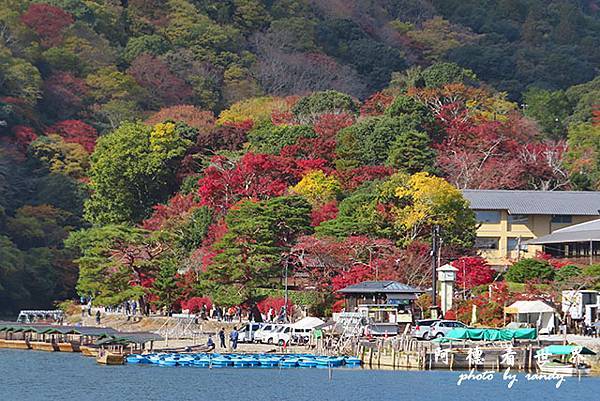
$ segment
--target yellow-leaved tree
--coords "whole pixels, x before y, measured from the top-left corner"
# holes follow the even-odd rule
[[[433,225],[439,225],[442,229],[442,236],[446,242],[454,246],[467,248],[471,246],[474,240],[476,222],[467,200],[463,197],[461,191],[443,179],[423,172],[411,175],[400,173],[396,174],[380,186],[380,201],[390,205],[389,210],[393,219],[394,227],[402,242],[409,243],[418,238],[428,236]]]
[[[302,179],[295,186],[291,187],[291,191],[306,198],[313,206],[321,205],[335,199],[336,195],[341,191],[341,185],[335,177],[326,175],[322,170],[314,170],[305,174]]]

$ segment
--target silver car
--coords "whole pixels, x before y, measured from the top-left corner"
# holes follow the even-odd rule
[[[429,330],[432,324],[439,321],[439,319],[422,319],[424,320],[419,320],[415,322],[415,324],[412,328],[411,332],[411,336],[421,339],[429,339]]]
[[[443,337],[447,335],[447,333],[454,329],[461,328],[467,328],[468,326],[459,321],[447,320],[439,320],[432,324],[430,327],[426,337],[423,339],[430,340],[428,339]]]

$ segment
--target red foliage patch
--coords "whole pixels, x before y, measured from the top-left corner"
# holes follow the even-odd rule
[[[17,145],[21,151],[26,152],[28,147],[31,143],[37,139],[37,135],[34,130],[30,127],[18,125],[18,126],[13,127],[12,131]]]
[[[361,264],[353,266],[349,271],[343,272],[332,279],[332,286],[334,292],[344,288],[348,286],[356,284],[365,281],[373,280],[375,278],[375,274],[374,269],[370,266]]]
[[[171,226],[179,221],[184,217],[188,215],[193,208],[198,206],[198,204],[194,199],[194,194],[188,194],[186,195],[178,193],[170,199],[167,204],[161,204],[153,206],[154,211],[151,216],[142,223],[143,228],[151,231],[162,229]]]
[[[258,310],[263,314],[267,314],[270,307],[272,308],[276,317],[281,309],[285,304],[285,299],[282,297],[268,297],[257,303]],[[288,314],[293,313],[294,306],[292,302],[288,298],[287,310],[288,308]]]
[[[354,190],[364,183],[367,182],[379,179],[384,179],[394,174],[395,170],[389,167],[381,166],[363,166],[354,169],[337,171],[337,175],[340,182],[345,189],[350,191]]]
[[[456,285],[460,288],[471,289],[479,285],[488,284],[492,282],[494,277],[494,272],[488,264],[486,260],[478,256],[476,257],[463,257],[451,262],[452,266],[458,269],[457,274]]]
[[[69,13],[60,8],[46,4],[31,4],[25,13],[21,17],[21,21],[27,26],[37,33],[40,38],[43,45],[47,47],[55,46],[61,41],[63,30],[74,22],[73,16]]]
[[[55,112],[57,116],[64,118],[72,116],[80,110],[83,106],[84,98],[88,91],[88,88],[84,80],[76,77],[70,73],[58,71],[54,73],[44,81],[44,103]]]
[[[66,142],[73,143],[77,143],[83,146],[88,153],[92,153],[94,149],[97,137],[98,136],[96,130],[91,126],[79,120],[63,120],[49,127],[45,130],[45,135],[54,134],[59,134]]]
[[[238,163],[234,163],[223,157],[216,157],[212,159],[212,164],[204,172],[204,176],[199,181],[198,194],[203,205],[207,205],[222,212],[241,199],[265,199],[270,197],[282,195],[290,185],[295,184],[305,170],[317,168],[305,161],[305,165],[300,166],[295,160],[273,155],[246,153]]]
[[[311,213],[311,226],[315,227],[321,224],[322,222],[334,219],[336,218],[338,212],[337,201],[332,201],[321,206],[317,209],[314,209]]]
[[[212,308],[212,302],[210,298],[206,297],[194,297],[187,300],[181,302],[181,309],[189,309],[190,313],[196,313],[201,311],[203,306],[206,306],[207,311]]]
[[[366,100],[361,107],[360,112],[361,116],[373,116],[382,115],[393,101],[395,97],[379,92],[373,95]]]

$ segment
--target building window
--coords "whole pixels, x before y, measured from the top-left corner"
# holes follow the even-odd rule
[[[570,215],[553,215],[552,218],[551,222],[553,223],[566,224],[571,224],[572,222],[572,216]]]
[[[499,223],[500,221],[500,211],[492,211],[476,210],[475,213],[476,218],[479,223]]]
[[[520,250],[523,251],[527,251],[527,245],[525,242],[530,238],[508,238],[507,245],[508,250],[511,251],[515,251],[518,249],[519,243],[520,241]]]
[[[529,223],[529,217],[528,215],[518,214],[511,214],[508,216],[508,220],[510,224],[525,224],[525,225]]]
[[[499,238],[495,237],[478,237],[475,239],[475,243],[474,245],[476,249],[485,250],[498,250],[499,248]]]

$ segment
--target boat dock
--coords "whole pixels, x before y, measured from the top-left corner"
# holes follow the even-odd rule
[[[105,327],[79,326],[55,325],[28,323],[0,322],[0,348],[21,349],[25,350],[29,349],[52,352],[81,352],[87,356],[96,356],[99,347],[118,347],[123,352],[134,352],[146,350],[152,350],[154,341],[164,340],[161,336],[153,333],[145,332],[128,333]]]
[[[379,339],[375,341],[362,341],[356,344],[357,348],[357,355],[365,366],[373,368],[390,369],[407,369],[430,370],[436,369],[461,370],[476,368],[482,370],[502,370],[509,367],[523,371],[538,371],[538,365],[535,356],[538,351],[549,345],[563,343],[558,341],[520,340],[506,341],[480,341],[466,340],[437,343],[429,341],[420,341],[408,336],[400,336],[388,339]]]

